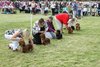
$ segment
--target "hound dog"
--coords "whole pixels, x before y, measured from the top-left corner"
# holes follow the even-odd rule
[[[45,34],[40,34],[41,42],[44,46],[45,45],[50,44],[50,39],[45,37]]]

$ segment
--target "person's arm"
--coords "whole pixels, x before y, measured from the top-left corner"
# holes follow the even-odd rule
[[[49,28],[46,22],[44,23],[45,27],[45,32],[48,31]]]
[[[16,41],[18,41],[22,38],[17,38],[17,36],[21,33],[18,31],[16,31],[13,35],[11,39],[11,40]]]
[[[56,31],[52,28],[50,28],[48,29],[52,32]]]
[[[71,19],[69,19],[65,26],[66,26],[67,31],[69,26],[70,28],[71,26]]]
[[[55,32],[55,29],[52,21],[51,26],[52,27],[49,27],[52,32]]]
[[[68,25],[66,23],[66,28],[68,31]]]
[[[68,26],[66,27],[71,27],[71,19],[69,19],[69,20],[66,25]]]
[[[40,29],[38,23],[38,22],[37,20],[34,24],[33,28],[32,29],[32,33],[34,34],[39,33]]]
[[[54,32],[55,30],[53,23],[54,22],[49,23],[51,22],[47,22],[48,30],[46,31]]]

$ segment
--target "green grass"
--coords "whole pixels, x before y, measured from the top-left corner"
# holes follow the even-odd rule
[[[9,44],[9,40],[8,42],[4,37],[4,34],[5,30],[21,28],[29,28],[30,26],[30,15],[28,14],[23,14],[9,15],[5,15],[1,14],[0,17],[0,67],[100,67],[100,17],[94,17],[88,16],[90,17],[84,17],[80,20],[79,21],[81,25],[81,30],[79,31],[74,31],[74,34],[68,34],[66,30],[64,30],[63,39],[61,40],[53,40],[52,38],[51,44],[46,46],[40,45],[35,45],[35,50],[29,53],[14,52],[8,49],[7,45]],[[39,15],[34,15],[33,18],[33,22],[42,17],[47,18],[47,16]]]

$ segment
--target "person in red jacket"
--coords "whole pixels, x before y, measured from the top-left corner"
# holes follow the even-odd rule
[[[63,31],[63,23],[66,27],[67,30],[68,28],[68,22],[70,18],[70,16],[66,13],[60,13],[56,15],[55,16],[55,20],[57,27],[57,29],[61,31],[62,33]]]

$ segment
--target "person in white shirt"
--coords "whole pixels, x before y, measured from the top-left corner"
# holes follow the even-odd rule
[[[54,2],[52,3],[51,4],[52,15],[54,15],[55,11],[55,6],[56,6]]]
[[[87,14],[88,9],[87,8],[85,5],[83,8],[83,16],[86,16]]]
[[[70,27],[74,30],[75,30],[75,26],[74,28],[75,24],[75,18],[70,18],[72,19],[69,19],[68,23],[68,27]]]
[[[33,41],[35,44],[41,44],[41,41],[40,34],[45,34],[45,33],[48,29],[46,24],[43,18],[40,18],[39,20],[35,22],[32,30],[32,34],[34,38]]]
[[[49,9],[46,5],[44,9],[44,14],[47,15],[49,10]]]
[[[16,30],[10,30],[6,31],[4,36],[5,36],[6,39],[11,41],[11,43],[7,46],[14,51],[20,50],[18,49],[20,44],[19,42],[24,40],[25,44],[25,45],[29,44],[29,38],[30,40],[32,45],[33,45],[33,41],[32,40],[28,29],[21,30],[20,29]]]
[[[17,36],[21,35],[19,34],[21,33],[20,30],[15,30],[17,31],[14,30],[10,30],[12,31],[6,31],[5,35],[4,35],[6,39],[10,40],[12,42],[7,46],[14,51],[18,50],[19,44],[19,40],[20,42],[21,38]]]

